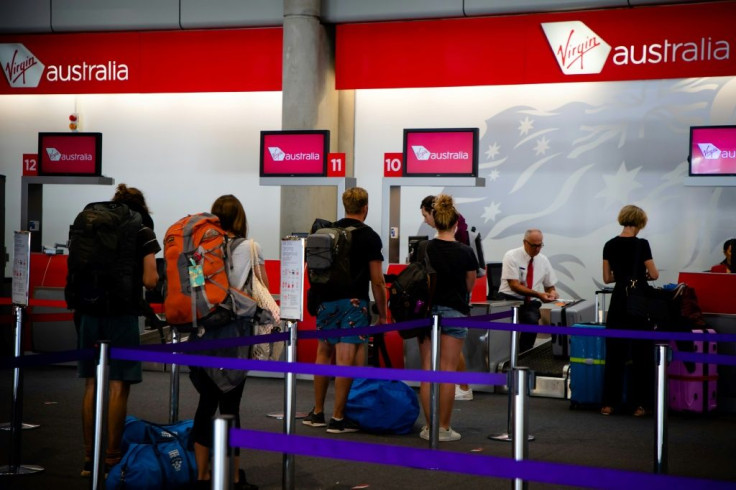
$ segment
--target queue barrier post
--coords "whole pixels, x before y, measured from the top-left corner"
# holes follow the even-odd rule
[[[232,457],[232,450],[229,443],[229,433],[234,424],[234,416],[230,415],[217,416],[213,421],[213,445],[212,468],[212,489],[230,489],[234,480],[234,470],[231,459]]]
[[[510,366],[507,375],[508,396],[507,413],[507,432],[498,434],[492,434],[488,436],[489,439],[504,442],[513,442],[514,412],[512,404],[513,396],[515,389],[515,385],[514,370],[517,368],[520,338],[520,332],[516,331],[511,331],[510,359]],[[515,305],[512,309],[512,324],[519,324],[519,307]],[[528,434],[527,439],[532,442],[535,438],[534,435]]]
[[[668,470],[668,391],[667,366],[671,353],[669,345],[665,344],[657,344],[655,348],[656,376],[655,408],[656,406],[655,422],[654,472],[660,474],[666,474]]]
[[[169,423],[173,424],[177,422],[179,418],[180,378],[180,366],[176,363],[171,363],[170,382],[170,390]],[[172,326],[171,328],[172,336],[172,344],[179,344],[181,336],[180,333],[176,327]]]
[[[296,385],[296,374],[291,371],[285,373],[284,415],[283,420],[283,430],[286,435],[294,435],[296,414],[295,407]],[[292,490],[295,488],[295,458],[294,454],[284,452],[282,460],[282,488]],[[297,322],[293,321],[287,321],[286,323],[289,334],[286,349],[286,361],[290,363],[296,362],[297,358]]]
[[[528,458],[528,402],[530,386],[532,379],[529,369],[525,367],[518,367],[513,369],[513,377],[514,381],[513,396],[514,417],[513,436],[512,440],[513,444],[512,455],[515,461],[521,461]],[[512,490],[526,490],[529,483],[517,477],[512,483]]]
[[[0,468],[0,476],[10,476],[35,473],[45,470],[39,465],[24,465],[20,464],[22,448],[22,429],[38,428],[37,424],[26,424],[22,423],[23,392],[23,371],[19,365],[14,368],[13,390],[11,410],[11,420],[4,428],[10,431],[11,444],[9,454],[9,464]],[[24,307],[19,305],[13,305],[15,316],[14,343],[14,356],[17,361],[22,357],[22,332]]]
[[[440,387],[438,383],[432,382],[430,385],[430,418],[429,437],[430,435],[429,446],[432,449],[437,449],[439,440],[439,395]],[[430,367],[433,373],[439,371],[440,364],[439,361],[440,349],[439,345],[440,341],[440,317],[437,315],[433,315],[433,322],[431,330],[431,363]]]
[[[95,398],[94,434],[93,447],[93,456],[92,489],[95,490],[104,488],[104,454],[105,446],[108,397],[109,371],[109,341],[101,340],[99,346],[99,355],[96,373]]]

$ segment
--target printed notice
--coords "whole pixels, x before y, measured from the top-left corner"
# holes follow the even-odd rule
[[[299,321],[303,320],[304,276],[305,265],[304,238],[289,236],[282,239],[281,244],[281,252],[280,263],[281,271],[280,294],[280,306],[281,318],[285,320]]]
[[[28,306],[28,300],[30,257],[30,250],[31,236],[29,231],[16,231],[14,237],[14,257],[12,273],[12,302],[17,305]]]

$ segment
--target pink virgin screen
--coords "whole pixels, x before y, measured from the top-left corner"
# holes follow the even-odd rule
[[[329,145],[329,133],[325,131],[303,132],[296,132],[262,131],[261,136],[261,157],[260,176],[326,176],[326,162]]]
[[[404,139],[404,176],[477,176],[477,129],[472,128],[465,130],[405,130]]]
[[[39,146],[38,150],[39,164],[39,175],[65,175],[96,176],[100,175],[101,155],[101,133],[39,133]]]
[[[736,126],[713,126],[711,127],[692,127],[690,145],[690,175],[699,176],[736,175]]]

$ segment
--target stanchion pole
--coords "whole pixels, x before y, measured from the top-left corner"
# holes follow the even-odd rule
[[[176,363],[171,363],[170,384],[170,399],[169,422],[171,425],[179,420],[179,400],[180,378],[180,366]],[[177,328],[171,325],[172,339],[172,344],[178,344],[180,341],[180,334]]]
[[[234,470],[231,459],[232,451],[229,442],[229,433],[234,423],[234,416],[230,415],[217,416],[213,421],[213,446],[211,488],[219,490],[231,489],[234,478]]]
[[[439,440],[439,395],[440,387],[438,383],[432,382],[430,385],[430,437],[429,446],[433,449],[437,449]],[[440,364],[439,361],[440,350],[439,346],[440,340],[440,324],[438,315],[433,315],[433,323],[431,331],[431,368],[432,372],[438,372]]]
[[[513,394],[515,390],[514,370],[517,368],[520,336],[520,332],[516,331],[511,331],[510,366],[507,375],[508,394],[507,413],[507,432],[496,435],[492,434],[488,436],[489,439],[504,442],[513,442],[514,413],[512,405]],[[515,306],[512,309],[512,324],[519,324],[519,308]],[[528,434],[527,439],[532,442],[535,438],[534,435]]]
[[[95,400],[94,435],[93,448],[93,457],[92,490],[95,490],[104,488],[104,455],[106,436],[106,427],[108,402],[109,348],[109,342],[104,340],[99,343],[99,358],[96,373]]]
[[[294,372],[287,372],[285,375],[285,386],[283,428],[285,435],[290,435],[294,434],[296,413],[295,410],[295,393],[296,395],[295,382],[296,376]],[[282,485],[283,489],[293,490],[295,487],[295,459],[294,454],[288,453],[284,453],[282,467]],[[297,356],[297,323],[293,321],[286,321],[289,337],[287,344],[286,361],[290,363],[296,362]]]
[[[668,471],[668,425],[667,421],[668,395],[667,366],[670,353],[670,349],[668,345],[659,343],[656,347],[656,401],[655,399],[656,413],[654,459],[654,472],[660,474],[666,474]]]
[[[22,419],[23,395],[23,372],[21,366],[15,366],[14,371],[13,392],[11,410],[11,420],[8,425],[10,431],[11,443],[9,457],[9,464],[0,468],[0,475],[5,476],[36,473],[44,470],[43,467],[35,465],[24,465],[20,464],[22,448],[22,432],[23,428],[35,428],[39,425],[23,424]],[[15,315],[14,349],[15,359],[19,361],[22,356],[22,320],[24,311],[24,307],[15,304],[13,308]]]
[[[521,367],[513,369],[514,386],[513,401],[514,411],[513,446],[513,452],[512,457],[517,461],[521,461],[528,458],[528,402],[530,378],[528,368]],[[512,484],[512,490],[526,490],[528,487],[528,482],[520,478],[515,478]]]

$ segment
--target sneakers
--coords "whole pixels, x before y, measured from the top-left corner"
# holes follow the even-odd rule
[[[313,408],[306,417],[302,421],[303,424],[313,427],[323,427],[327,426],[325,419],[324,412],[315,413]]]
[[[461,389],[459,385],[455,385],[455,400],[464,401],[468,401],[473,400],[473,393],[470,387],[466,390]]]
[[[450,427],[446,429],[440,427],[439,432],[439,442],[448,442],[460,440],[462,436],[457,432]],[[430,440],[430,432],[428,426],[424,426],[420,433],[420,438],[426,440]]]
[[[430,439],[430,435],[428,426],[425,425],[420,432],[420,438],[427,441]]]
[[[326,431],[329,433],[333,433],[337,434],[357,432],[360,428],[357,423],[345,417],[341,421],[334,418],[330,419],[328,427]]]

